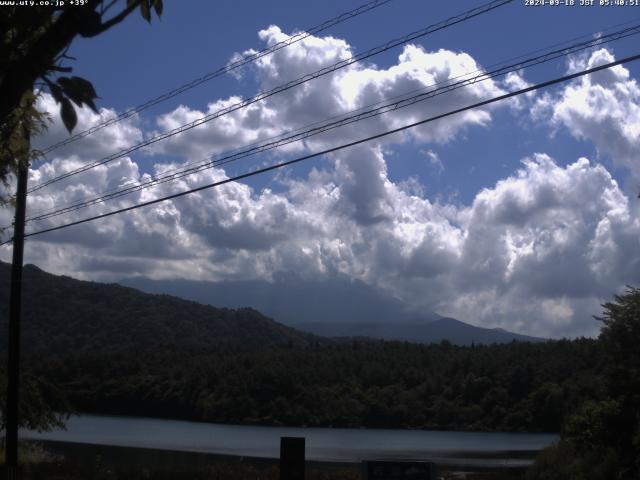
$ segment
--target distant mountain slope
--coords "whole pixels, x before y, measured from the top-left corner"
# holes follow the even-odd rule
[[[394,340],[410,341],[421,343],[437,343],[443,340],[447,340],[456,345],[507,343],[515,340],[520,341],[534,342],[545,341],[545,339],[517,334],[501,329],[489,329],[474,326],[452,318],[441,318],[435,320],[420,322],[395,322],[386,324],[378,323],[360,323],[350,324],[331,322],[323,322],[293,325],[294,327],[303,329],[327,337],[348,337],[355,336]]]
[[[229,282],[216,282],[181,280],[153,280],[143,277],[121,279],[119,283],[150,293],[164,293],[206,304],[229,308],[252,307],[286,325],[304,325],[315,322],[322,323],[327,321],[338,324],[345,323],[358,323],[387,322],[392,319],[396,322],[406,322],[418,320],[432,320],[441,316],[425,312],[419,315],[407,312],[402,302],[383,291],[360,281],[339,275],[330,279],[316,280],[302,279],[295,275],[276,275],[272,282],[261,280],[249,280]]]
[[[23,345],[29,350],[60,351],[107,349],[133,346],[138,347],[160,344],[206,346],[220,344],[267,345],[305,344],[317,340],[314,336],[283,325],[250,308],[236,309],[221,309],[166,295],[154,295],[118,285],[82,281],[63,276],[52,275],[32,265],[26,265],[24,271]],[[4,326],[8,316],[8,298],[10,274],[10,264],[0,262],[0,320]]]
[[[345,337],[356,336],[427,343],[438,342],[445,339],[457,345],[504,343],[514,341],[539,341],[543,339],[518,334],[499,329],[488,329],[474,326],[452,318],[445,318],[435,313],[429,312],[418,314],[407,312],[400,301],[379,290],[364,283],[343,277],[322,281],[301,281],[293,276],[281,276],[270,282],[256,280],[220,283],[182,280],[171,280],[157,281],[142,277],[125,279],[121,283],[152,293],[166,293],[208,304],[230,307],[251,306],[287,325],[327,337]]]
[[[221,344],[237,344],[261,346],[291,344],[301,345],[323,340],[315,336],[334,337],[348,337],[353,336],[427,343],[439,342],[445,339],[457,345],[503,343],[513,341],[538,341],[543,340],[501,330],[476,327],[454,319],[431,314],[419,321],[406,314],[398,313],[399,308],[395,299],[382,297],[367,304],[377,293],[364,284],[339,282],[330,288],[318,288],[322,293],[312,300],[301,286],[287,292],[293,303],[293,311],[301,316],[285,315],[288,326],[275,321],[252,308],[219,308],[168,295],[144,293],[122,285],[80,281],[69,277],[52,275],[32,265],[26,265],[24,272],[25,284],[23,322],[23,344],[27,350],[56,351],[106,349],[135,346],[140,347],[164,344],[206,346]],[[0,261],[0,321],[5,322],[8,315],[8,298],[10,266]],[[265,282],[253,282],[254,291],[244,281],[243,289],[249,301],[262,298],[265,306],[274,305],[268,301],[271,290]],[[181,288],[202,299],[206,295],[207,287],[215,284],[196,282],[174,282]],[[337,322],[330,314],[340,303],[344,302],[346,312],[354,315],[353,321],[345,321],[344,311]],[[166,283],[152,282],[146,288],[158,289]],[[219,286],[216,298],[228,288]],[[357,291],[351,302],[344,296]],[[281,302],[277,301],[275,310],[283,310]],[[329,302],[329,297],[334,292],[337,300]],[[324,303],[331,303],[332,307],[323,307]],[[366,323],[362,318],[375,319]],[[323,320],[317,320],[319,311]]]
[[[514,341],[525,342],[540,342],[546,339],[509,332],[500,328],[483,328],[468,324],[454,318],[441,318],[436,320],[421,322],[402,322],[385,324],[377,323],[362,323],[348,324],[331,322],[306,324],[297,326],[315,334],[327,337],[363,337],[378,338],[386,340],[398,340],[422,343],[436,343],[447,340],[456,345],[507,343]]]

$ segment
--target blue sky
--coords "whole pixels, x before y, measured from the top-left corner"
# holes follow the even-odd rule
[[[590,316],[599,313],[600,303],[628,284],[640,283],[640,215],[636,199],[640,184],[640,88],[636,83],[640,65],[629,64],[611,71],[438,122],[403,135],[367,144],[250,181],[34,239],[28,243],[27,260],[51,271],[94,280],[113,280],[141,276],[157,280],[260,281],[275,286],[283,274],[317,290],[320,281],[369,286],[375,292],[395,298],[405,311],[417,315],[434,311],[479,325],[545,336],[595,335],[597,328]],[[429,84],[586,35],[595,35],[619,23],[640,20],[640,7],[528,6],[517,0],[508,5],[260,103],[91,172],[43,190],[30,198],[30,211],[64,205],[144,178],[150,173],[197,160],[214,151],[221,152]],[[70,50],[75,74],[91,79],[100,97],[101,116],[81,111],[78,131],[227,64],[235,54],[259,49],[361,4],[355,1],[297,2],[289,1],[181,2],[166,0],[164,16],[148,25],[137,14],[97,39],[76,41]],[[224,75],[78,143],[60,149],[32,168],[31,184],[53,177],[258,92],[482,4],[477,1],[394,1],[270,56],[237,75]],[[333,146],[563,74],[637,53],[637,38],[633,37],[491,82],[484,82],[381,118],[316,138],[295,147],[190,177],[178,184],[171,184],[39,224],[44,227],[208,183],[251,168]],[[39,106],[52,112],[53,124],[36,144],[43,147],[65,137],[52,99],[44,94]],[[0,210],[0,220],[7,224],[11,212]],[[0,257],[7,260],[11,250],[4,248]]]
[[[75,72],[92,80],[105,105],[121,111],[225,65],[233,52],[261,46],[256,32],[273,23],[286,32],[300,30],[365,3],[358,1],[297,2],[293,1],[259,2],[254,1],[222,2],[192,0],[185,4],[168,0],[163,18],[148,25],[137,15],[130,16],[121,26],[95,39],[76,41],[71,53],[80,60],[74,63]],[[424,38],[417,43],[428,49],[445,49],[469,53],[484,67],[640,18],[640,7],[525,6],[523,0]],[[525,128],[508,114],[494,124],[500,129],[489,136],[482,130],[467,131],[464,141],[447,144],[439,149],[457,164],[436,177],[430,168],[416,170],[430,191],[448,195],[458,193],[462,201],[470,202],[478,189],[492,184],[518,165],[519,159],[531,153],[532,147],[545,145],[544,151],[558,158],[586,156],[593,157],[596,149],[589,142],[577,141],[566,135],[550,138],[548,127],[528,124]],[[330,29],[327,34],[348,40],[357,53],[485,3],[477,1],[429,1],[397,0]],[[240,94],[246,96],[255,95],[257,85],[250,77],[241,82],[228,75],[206,83],[159,106],[143,116],[153,122],[153,115],[181,104],[202,108],[213,98]],[[399,149],[404,160],[390,164],[392,178],[399,179],[415,173],[415,148]],[[532,82],[562,75],[566,68],[563,62],[552,62],[527,71],[527,79]],[[612,50],[620,57],[634,53],[633,38],[613,43]],[[400,48],[371,59],[375,64],[383,67],[395,63]],[[467,155],[469,151],[491,153],[493,158],[489,161]],[[619,180],[626,172],[612,171]],[[636,74],[639,66],[631,64],[629,69]],[[256,178],[257,186],[265,180]]]

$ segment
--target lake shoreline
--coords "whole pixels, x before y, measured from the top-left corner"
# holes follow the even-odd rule
[[[178,416],[163,416],[147,417],[138,415],[114,413],[109,413],[85,411],[73,413],[76,416],[85,416],[115,418],[129,418],[136,419],[143,418],[200,424],[255,427],[276,428],[287,428],[314,429],[318,428],[329,429],[372,430],[387,430],[392,431],[396,430],[453,433],[486,433],[509,434],[523,434],[527,435],[531,434],[548,435],[560,435],[560,431],[532,431],[497,429],[485,429],[485,430],[469,428],[468,429],[462,428],[454,430],[435,426],[423,427],[399,426],[376,426],[358,425],[358,426],[326,424],[322,423],[310,425],[302,424],[289,424],[274,422],[252,422],[236,423],[220,421],[209,421],[197,419],[187,416],[182,417]]]
[[[55,441],[22,440],[25,444],[38,445],[58,459],[57,464],[70,468],[83,469],[108,468],[113,470],[122,469],[130,471],[142,471],[152,466],[156,469],[178,472],[183,472],[186,476],[195,471],[199,472],[214,468],[230,469],[240,471],[246,470],[262,472],[272,472],[278,469],[278,458],[270,458],[158,449]],[[485,478],[484,474],[500,474],[513,478],[525,473],[527,466],[497,466],[483,467],[461,463],[448,464],[435,462],[440,471],[455,475],[465,474],[473,476],[468,478]],[[360,475],[362,468],[362,462],[346,462],[306,460],[306,470],[327,475],[344,475],[348,478]],[[429,459],[413,459],[417,461],[429,461]]]
[[[478,470],[525,468],[530,465],[539,451],[557,440],[557,436],[551,435],[518,433],[425,431],[413,430],[275,427],[214,424],[136,417],[100,416],[83,415],[69,417],[66,430],[39,432],[21,431],[21,439],[42,442],[53,442],[54,450],[76,445],[74,449],[66,448],[72,454],[90,445],[94,449],[112,447],[111,453],[126,450],[144,455],[144,451],[163,452],[162,457],[175,457],[178,464],[191,455],[194,462],[201,456],[204,463],[212,459],[250,459],[253,464],[278,460],[281,437],[304,437],[306,441],[306,458],[311,462],[326,465],[358,465],[364,460],[410,460],[431,461],[440,465]]]

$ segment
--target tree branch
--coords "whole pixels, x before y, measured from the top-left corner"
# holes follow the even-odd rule
[[[104,3],[102,8],[101,15],[103,15],[115,5],[119,0],[112,0],[110,3],[105,6]]]
[[[50,67],[50,71],[51,70],[59,72],[69,73],[72,72],[72,68],[70,67],[65,67],[54,65]]]
[[[0,83],[0,97],[3,101],[0,105],[0,124],[4,124],[10,114],[17,106],[23,94],[32,87],[37,78],[46,74],[56,62],[55,60],[69,45],[75,36],[79,34],[85,37],[92,37],[96,36],[121,22],[140,5],[141,0],[134,0],[118,14],[103,23],[100,15],[96,10],[98,1],[91,2],[86,9],[69,8],[64,10],[47,29],[45,33],[39,37],[23,56],[7,66],[7,73]]]
[[[136,1],[127,6],[124,10],[107,21],[106,22],[102,22],[100,26],[90,32],[86,32],[83,36],[90,38],[98,35],[102,33],[121,22],[140,5],[141,0],[136,0]]]

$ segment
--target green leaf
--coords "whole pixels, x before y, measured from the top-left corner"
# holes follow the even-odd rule
[[[140,3],[140,11],[142,16],[146,21],[150,23],[151,22],[150,5],[150,0],[142,0]]]
[[[77,123],[77,116],[74,108],[68,98],[63,98],[61,102],[61,115],[63,122],[70,134]]]
[[[158,17],[160,17],[162,16],[163,8],[163,0],[152,0],[152,4]]]
[[[52,95],[57,104],[61,103],[61,102],[64,98],[64,96],[61,88],[57,85],[51,82],[48,85]]]
[[[88,105],[94,112],[99,113],[94,103],[94,99],[98,97],[92,83],[80,77],[74,76],[72,77],[61,77],[58,79],[58,83],[62,88],[65,95],[81,108],[83,104]]]
[[[139,1],[137,0],[127,0],[127,7],[130,7],[134,5]]]

